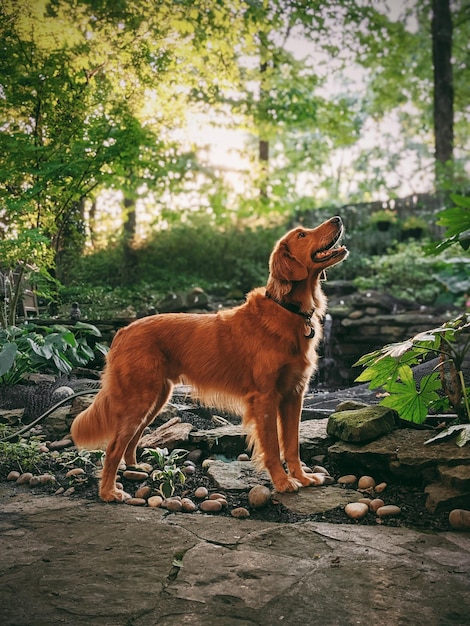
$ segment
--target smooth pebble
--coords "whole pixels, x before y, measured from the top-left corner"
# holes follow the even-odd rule
[[[384,507],[385,504],[383,500],[378,498],[377,498],[375,499],[374,499],[370,502],[369,507],[371,511],[376,512],[379,508]]]
[[[148,498],[147,502],[150,507],[155,508],[161,507],[161,506],[163,502],[163,498],[160,496],[156,495],[149,498]]]
[[[208,512],[219,512],[222,508],[222,504],[220,500],[204,500],[204,501],[200,503],[199,507],[201,511]]]
[[[470,510],[458,509],[453,509],[449,514],[449,522],[452,528],[457,530],[461,530],[470,531]]]
[[[337,482],[341,485],[351,485],[356,483],[358,478],[354,475],[346,475],[340,477]]]
[[[370,489],[375,487],[376,483],[376,481],[370,476],[362,476],[359,478],[358,485],[358,489]]]
[[[202,487],[199,487],[195,490],[194,495],[197,499],[202,499],[207,498],[208,494],[208,491],[206,487],[200,486]]]
[[[250,517],[250,513],[249,512],[246,508],[242,507],[237,507],[231,511],[231,516],[235,518],[242,519]]]
[[[345,506],[345,511],[348,516],[353,519],[361,519],[368,513],[369,509],[366,503],[355,502],[354,503],[350,503]]]
[[[248,500],[250,505],[254,508],[261,508],[265,506],[269,502],[271,498],[271,491],[266,486],[262,485],[256,485],[249,491],[248,496]]]
[[[376,514],[379,517],[391,517],[395,516],[400,515],[401,511],[400,507],[399,507],[395,505],[386,505],[377,509]]]

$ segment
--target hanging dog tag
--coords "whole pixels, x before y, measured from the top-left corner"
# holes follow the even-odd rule
[[[315,335],[315,331],[313,327],[309,324],[307,325],[306,323],[306,326],[310,328],[310,331],[308,335],[303,335],[308,339],[312,339]]]

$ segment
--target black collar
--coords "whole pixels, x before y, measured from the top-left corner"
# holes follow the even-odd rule
[[[303,311],[299,306],[291,303],[286,303],[274,298],[267,290],[265,296],[269,299],[276,303],[280,306],[288,311],[305,318],[307,325],[312,326],[311,319],[314,313],[314,309],[310,312]]]

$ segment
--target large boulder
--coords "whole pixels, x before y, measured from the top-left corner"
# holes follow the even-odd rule
[[[329,417],[327,428],[327,434],[332,437],[348,442],[353,442],[355,443],[372,441],[383,435],[393,431],[398,417],[396,411],[387,407],[379,406],[370,406],[362,408],[335,412]]]

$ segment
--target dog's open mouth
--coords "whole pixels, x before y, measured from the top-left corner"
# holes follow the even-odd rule
[[[319,263],[324,262],[339,256],[344,256],[345,253],[347,253],[347,249],[343,246],[338,245],[343,233],[343,228],[341,228],[333,239],[325,246],[312,254],[312,260]]]

